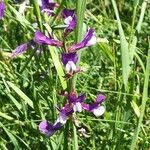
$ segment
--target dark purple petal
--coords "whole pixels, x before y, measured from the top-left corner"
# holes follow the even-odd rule
[[[0,2],[0,19],[2,19],[4,15],[5,6],[3,2]]]
[[[59,122],[56,122],[53,126],[54,130],[59,130],[62,126],[63,125]]]
[[[66,9],[67,8],[63,9],[63,10],[61,14],[63,18],[66,18],[70,16],[73,16],[75,12],[74,10]]]
[[[68,104],[64,104],[66,105],[61,109],[59,110],[60,112],[61,113],[67,116],[71,115],[73,112],[72,107],[70,107],[70,104],[66,103]]]
[[[84,101],[86,96],[84,95],[86,94],[82,94],[80,95],[79,95],[76,101],[77,102],[83,102]]]
[[[72,32],[75,28],[76,26],[77,18],[74,10],[66,9],[64,9],[61,14],[64,19],[64,23],[68,26],[67,27],[65,30],[65,34],[64,32],[65,36],[69,34],[68,33]]]
[[[90,28],[85,35],[83,40],[79,43],[76,44],[72,46],[68,49],[70,53],[71,52],[75,52],[75,51],[83,48],[86,47],[93,45],[96,43],[96,36],[94,30]]]
[[[22,54],[27,51],[28,47],[28,45],[29,44],[25,43],[19,46],[12,52],[11,56],[12,58]]]
[[[61,41],[55,40],[52,38],[50,38],[46,36],[42,33],[40,31],[36,31],[35,33],[34,40],[35,42],[41,45],[42,44],[44,44],[54,46],[58,46],[58,47],[63,45]]]
[[[76,64],[78,59],[78,57],[76,53],[62,53],[61,58],[62,63],[65,65],[69,62],[67,61],[71,61],[75,63],[73,64]]]
[[[68,99],[69,103],[73,103],[76,102],[77,98],[75,94],[73,93],[71,93],[68,97]]]
[[[75,93],[71,93],[68,97],[69,104],[70,103],[80,102],[80,103],[84,101],[85,99],[85,94],[82,94],[77,97]]]

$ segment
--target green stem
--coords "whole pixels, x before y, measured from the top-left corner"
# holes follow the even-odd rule
[[[77,0],[76,6],[77,14],[77,20],[76,35],[76,41],[77,43],[81,41],[83,37],[84,33],[83,34],[83,29],[84,15],[86,7],[86,0],[82,0],[81,2],[81,0]],[[75,89],[77,79],[77,75],[75,75],[73,81],[73,85]],[[82,51],[78,52],[78,59],[77,66],[79,65],[81,54],[81,52]]]
[[[68,150],[68,146],[69,140],[68,142],[69,132],[69,126],[70,120],[67,120],[67,122],[65,126],[64,133],[64,144],[63,148],[64,150]]]
[[[36,17],[38,25],[41,31],[43,31],[42,21],[40,11],[41,13],[37,0],[32,0],[31,3],[33,4],[34,10]]]

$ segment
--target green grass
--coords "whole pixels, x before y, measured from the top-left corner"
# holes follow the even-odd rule
[[[150,47],[150,39],[149,35],[150,31],[150,7],[148,1],[119,1],[111,0],[106,4],[104,0],[62,1],[57,1],[61,4],[54,18],[49,18],[41,13],[35,0],[29,7],[23,15],[18,12],[21,5],[9,0],[4,0],[6,5],[5,17],[0,22],[0,136],[0,149],[44,149],[57,150],[64,149],[101,150],[125,150],[129,149],[136,150],[148,150],[150,147],[150,107],[150,82],[149,78],[150,70],[150,55],[149,51]],[[67,84],[63,77],[64,73],[63,67],[59,60],[61,49],[46,46],[42,46],[43,52],[38,56],[31,50],[20,56],[14,59],[9,58],[10,53],[19,45],[33,38],[34,32],[36,28],[41,29],[44,33],[50,32],[58,25],[63,25],[63,20],[59,17],[61,9],[65,7],[76,9],[78,20],[76,31],[69,36],[68,43],[72,43],[75,41],[81,41],[86,28],[89,26],[95,29],[98,40],[96,45],[83,50],[81,54],[79,65],[88,69],[86,72],[78,74],[74,82],[77,93],[85,92],[87,97],[86,102],[92,102],[98,93],[104,93],[108,99],[104,103],[106,110],[104,115],[98,118],[89,113],[84,112],[76,114],[80,126],[76,127],[69,122],[68,129],[64,127],[50,138],[45,137],[38,131],[38,125],[42,119],[46,119],[51,122],[55,122],[57,115],[54,105],[63,106],[64,102],[64,98],[59,95],[60,91],[66,88]],[[57,27],[52,34],[57,38],[61,39],[63,30]],[[81,133],[81,129],[85,129],[85,133]]]

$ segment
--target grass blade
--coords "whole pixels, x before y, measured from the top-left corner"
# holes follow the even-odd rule
[[[24,101],[25,99],[25,103],[29,105],[29,106],[33,108],[33,103],[30,98],[25,95],[16,85],[8,81],[7,80],[7,84],[20,96]]]
[[[133,150],[135,149],[137,140],[138,140],[138,136],[141,128],[144,114],[146,105],[146,102],[148,98],[148,87],[150,72],[150,42],[149,45],[149,49],[148,53],[147,62],[145,76],[144,84],[143,93],[142,99],[141,110],[139,119],[137,129],[136,127],[135,132],[132,140],[131,147],[130,149]]]
[[[130,70],[129,58],[128,43],[125,37],[124,32],[122,27],[121,22],[119,15],[119,14],[116,3],[114,0],[111,0],[112,2],[115,13],[117,20],[120,37],[121,47],[121,51],[122,67],[123,81],[125,85],[126,87],[127,85],[127,83]]]

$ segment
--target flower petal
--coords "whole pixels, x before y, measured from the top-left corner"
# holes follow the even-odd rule
[[[95,44],[96,42],[96,36],[94,30],[90,28],[85,35],[83,40],[79,43],[75,44],[68,49],[69,52],[74,52],[85,47],[87,47]]]
[[[11,57],[13,58],[17,56],[22,54],[27,51],[28,47],[28,45],[29,44],[26,43],[22,44],[19,46],[12,52]]]
[[[96,102],[99,102],[100,105],[106,98],[106,96],[101,94],[99,94],[98,96],[97,94]]]
[[[67,9],[65,8],[62,12],[61,14],[64,19],[64,23],[68,26],[67,27],[65,30],[65,35],[69,35],[67,34],[71,32],[75,29],[76,26],[77,18],[74,10]]]
[[[38,3],[42,11],[43,12],[44,12],[49,16],[50,15],[54,15],[54,8],[58,6],[57,5],[54,1],[53,3],[53,0],[38,0]]]
[[[67,63],[65,68],[66,72],[66,73],[73,74],[73,72],[75,72],[77,68],[73,61],[68,61],[68,63]]]
[[[63,113],[60,113],[58,118],[56,122],[60,122],[61,124],[65,124],[67,120],[67,116]]]
[[[3,2],[0,2],[0,19],[2,19],[4,15],[5,6]]]
[[[76,102],[76,104],[75,102],[73,108],[74,112],[82,112],[82,106],[80,102]]]
[[[100,106],[98,107],[93,109],[92,111],[94,115],[98,117],[102,115],[105,111],[105,107],[104,106]]]
[[[78,59],[78,57],[76,53],[62,53],[61,58],[62,63],[65,65],[69,62],[67,61],[71,61],[75,63],[73,64],[76,64]]]
[[[34,40],[35,42],[41,45],[41,44],[45,44],[53,46],[59,46],[57,47],[62,46],[62,42],[57,40],[55,40],[52,38],[50,38],[46,36],[42,33],[40,31],[36,31],[35,33]]]
[[[79,95],[76,101],[79,102],[83,102],[84,101],[86,96],[84,95],[86,94],[82,94],[80,95]]]
[[[42,121],[39,125],[39,128],[40,132],[46,135],[46,136],[50,136],[54,134],[55,131],[52,124],[51,124],[46,120]]]

